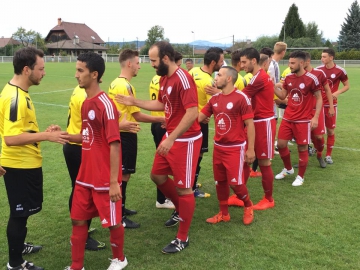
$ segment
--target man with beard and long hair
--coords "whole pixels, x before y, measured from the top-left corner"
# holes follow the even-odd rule
[[[166,254],[179,252],[189,245],[188,235],[195,208],[195,199],[192,188],[198,159],[202,141],[202,135],[198,119],[198,101],[196,85],[193,79],[188,72],[176,65],[174,58],[175,53],[173,48],[168,42],[160,41],[151,46],[149,53],[149,57],[152,67],[156,68],[156,73],[161,76],[160,83],[160,90],[157,100],[141,100],[137,99],[132,96],[121,95],[117,95],[116,100],[120,103],[129,106],[136,106],[151,111],[165,111],[166,126],[167,132],[157,149],[155,156],[151,173],[151,178],[164,195],[172,201],[179,216],[180,226],[175,239],[161,251]],[[168,176],[173,175],[173,180]]]
[[[43,51],[30,47],[26,47],[16,51],[13,60],[14,72],[14,76],[5,86],[1,93],[0,102],[0,131],[2,139],[1,164],[6,172],[1,170],[0,175],[5,173],[4,178],[9,204],[10,214],[6,231],[8,242],[9,261],[7,264],[7,269],[22,269],[43,270],[44,268],[36,266],[34,264],[23,259],[22,255],[37,252],[43,247],[33,245],[28,243],[24,243],[27,233],[27,221],[30,216],[39,212],[42,210],[43,195],[43,185],[42,158],[40,146],[40,141],[48,141],[63,144],[67,143],[69,139],[68,133],[64,131],[46,132],[40,132],[35,113],[35,109],[29,93],[29,88],[33,85],[39,85],[42,79],[45,75],[44,55]]]
[[[279,128],[278,137],[278,145],[279,153],[284,165],[284,169],[274,177],[277,179],[282,179],[289,175],[294,174],[294,170],[291,163],[290,154],[288,147],[288,141],[295,137],[298,146],[299,160],[299,169],[298,174],[292,184],[292,186],[301,186],[304,181],[304,176],[308,161],[308,145],[310,142],[310,132],[318,126],[318,119],[322,106],[321,85],[317,76],[305,70],[304,68],[306,56],[304,52],[300,51],[293,51],[289,57],[289,64],[292,74],[285,77],[284,83],[275,85],[274,92],[281,99],[288,97],[288,104],[282,121]],[[313,111],[315,97],[316,99],[316,109],[315,114]]]
[[[117,109],[121,114],[119,119],[119,123],[125,118],[131,122],[138,122],[151,123],[164,122],[164,117],[152,116],[142,113],[138,107],[134,106],[127,106],[115,102],[115,96],[118,94],[136,96],[136,90],[130,82],[133,77],[136,77],[140,68],[138,51],[129,49],[124,49],[119,56],[119,60],[121,68],[121,72],[118,78],[117,78],[110,84],[109,91],[109,95],[116,105]],[[136,214],[137,211],[125,208],[127,184],[130,179],[131,174],[134,174],[136,170],[137,146],[137,134],[124,130],[120,129],[121,143],[123,156],[122,179],[122,204],[123,224],[125,228],[139,228],[140,224],[130,220],[127,216]]]

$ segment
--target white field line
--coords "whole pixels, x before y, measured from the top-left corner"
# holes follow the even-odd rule
[[[49,103],[37,102],[33,101],[34,104],[36,104],[48,106],[53,106],[66,108],[70,107],[68,105],[64,105],[56,104]]]
[[[345,147],[341,147],[335,146],[332,148],[346,150],[350,151],[359,152],[360,152],[360,149]],[[208,128],[211,130],[216,130],[213,128]]]
[[[34,95],[49,94],[61,92],[64,92],[69,91],[74,89],[75,88],[71,88],[69,89],[57,90],[45,92],[37,92],[31,93],[30,91],[30,95]]]

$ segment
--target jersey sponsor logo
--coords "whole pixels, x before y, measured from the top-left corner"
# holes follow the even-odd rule
[[[101,224],[108,224],[108,221],[104,218],[101,222]]]
[[[234,177],[231,181],[231,182],[235,182],[236,183],[237,182],[235,178]]]
[[[228,108],[226,109],[230,109],[229,110],[233,108],[233,103],[231,102],[229,102],[226,107]]]
[[[88,116],[90,120],[94,120],[95,118],[95,111],[94,110],[90,110],[88,113]]]
[[[83,120],[83,129],[81,133],[82,135],[82,149],[86,150],[90,150],[91,148],[91,146],[94,140],[94,137],[93,130],[90,124],[87,120]]]
[[[179,180],[178,183],[178,185],[183,185],[183,184],[182,180]]]
[[[170,86],[167,88],[167,92],[169,96],[170,95],[172,91],[172,86]]]
[[[305,84],[303,83],[302,83],[299,85],[300,89],[304,89],[305,88]]]
[[[291,104],[297,106],[301,105],[303,101],[303,97],[302,93],[299,89],[295,88],[291,90],[290,93],[291,100]]]
[[[163,103],[165,104],[164,109],[165,114],[165,118],[168,119],[171,117],[172,113],[172,107],[170,102],[167,96],[163,96]]]
[[[215,121],[216,125],[216,132],[220,135],[224,135],[228,133],[230,131],[231,127],[231,120],[229,116],[227,114],[223,113],[219,113],[216,117]]]

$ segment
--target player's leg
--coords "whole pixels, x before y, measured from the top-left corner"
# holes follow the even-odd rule
[[[322,157],[322,153],[324,148],[324,134],[326,133],[325,118],[325,114],[324,107],[320,112],[318,120],[318,127],[312,130],[311,133],[311,138],[313,143],[316,150],[316,153],[317,159],[321,168],[326,168],[326,163]]]
[[[327,130],[327,141],[326,145],[327,145],[325,161],[328,163],[326,164],[333,164],[332,153],[333,148],[335,144],[335,133],[336,123],[338,111],[337,112],[337,107],[334,107],[335,111],[335,115],[331,117],[326,112],[325,118],[325,122]]]
[[[292,129],[292,123],[289,122],[285,120],[283,120],[280,125],[278,135],[278,142],[277,147],[278,145],[279,154],[282,160],[284,165],[284,169],[281,172],[275,176],[275,179],[283,179],[285,176],[290,175],[294,173],[294,170],[292,166],[290,156],[290,152],[288,148],[288,143],[294,136]]]

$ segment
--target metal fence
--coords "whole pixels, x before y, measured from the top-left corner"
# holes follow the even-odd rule
[[[45,62],[77,62],[77,56],[44,56]],[[360,67],[360,60],[335,60],[334,62],[338,65],[345,68],[348,67]],[[118,62],[118,55],[106,55],[106,53],[103,57],[106,62]],[[12,63],[13,59],[13,56],[0,56],[0,63]],[[142,55],[138,57],[142,63],[150,63],[148,55]],[[194,61],[195,65],[203,65],[203,58],[189,58]],[[315,67],[322,65],[321,60],[311,60],[311,64]],[[279,65],[288,65],[288,60],[281,60]],[[230,59],[224,59],[230,65]],[[187,58],[182,58],[183,64]]]

